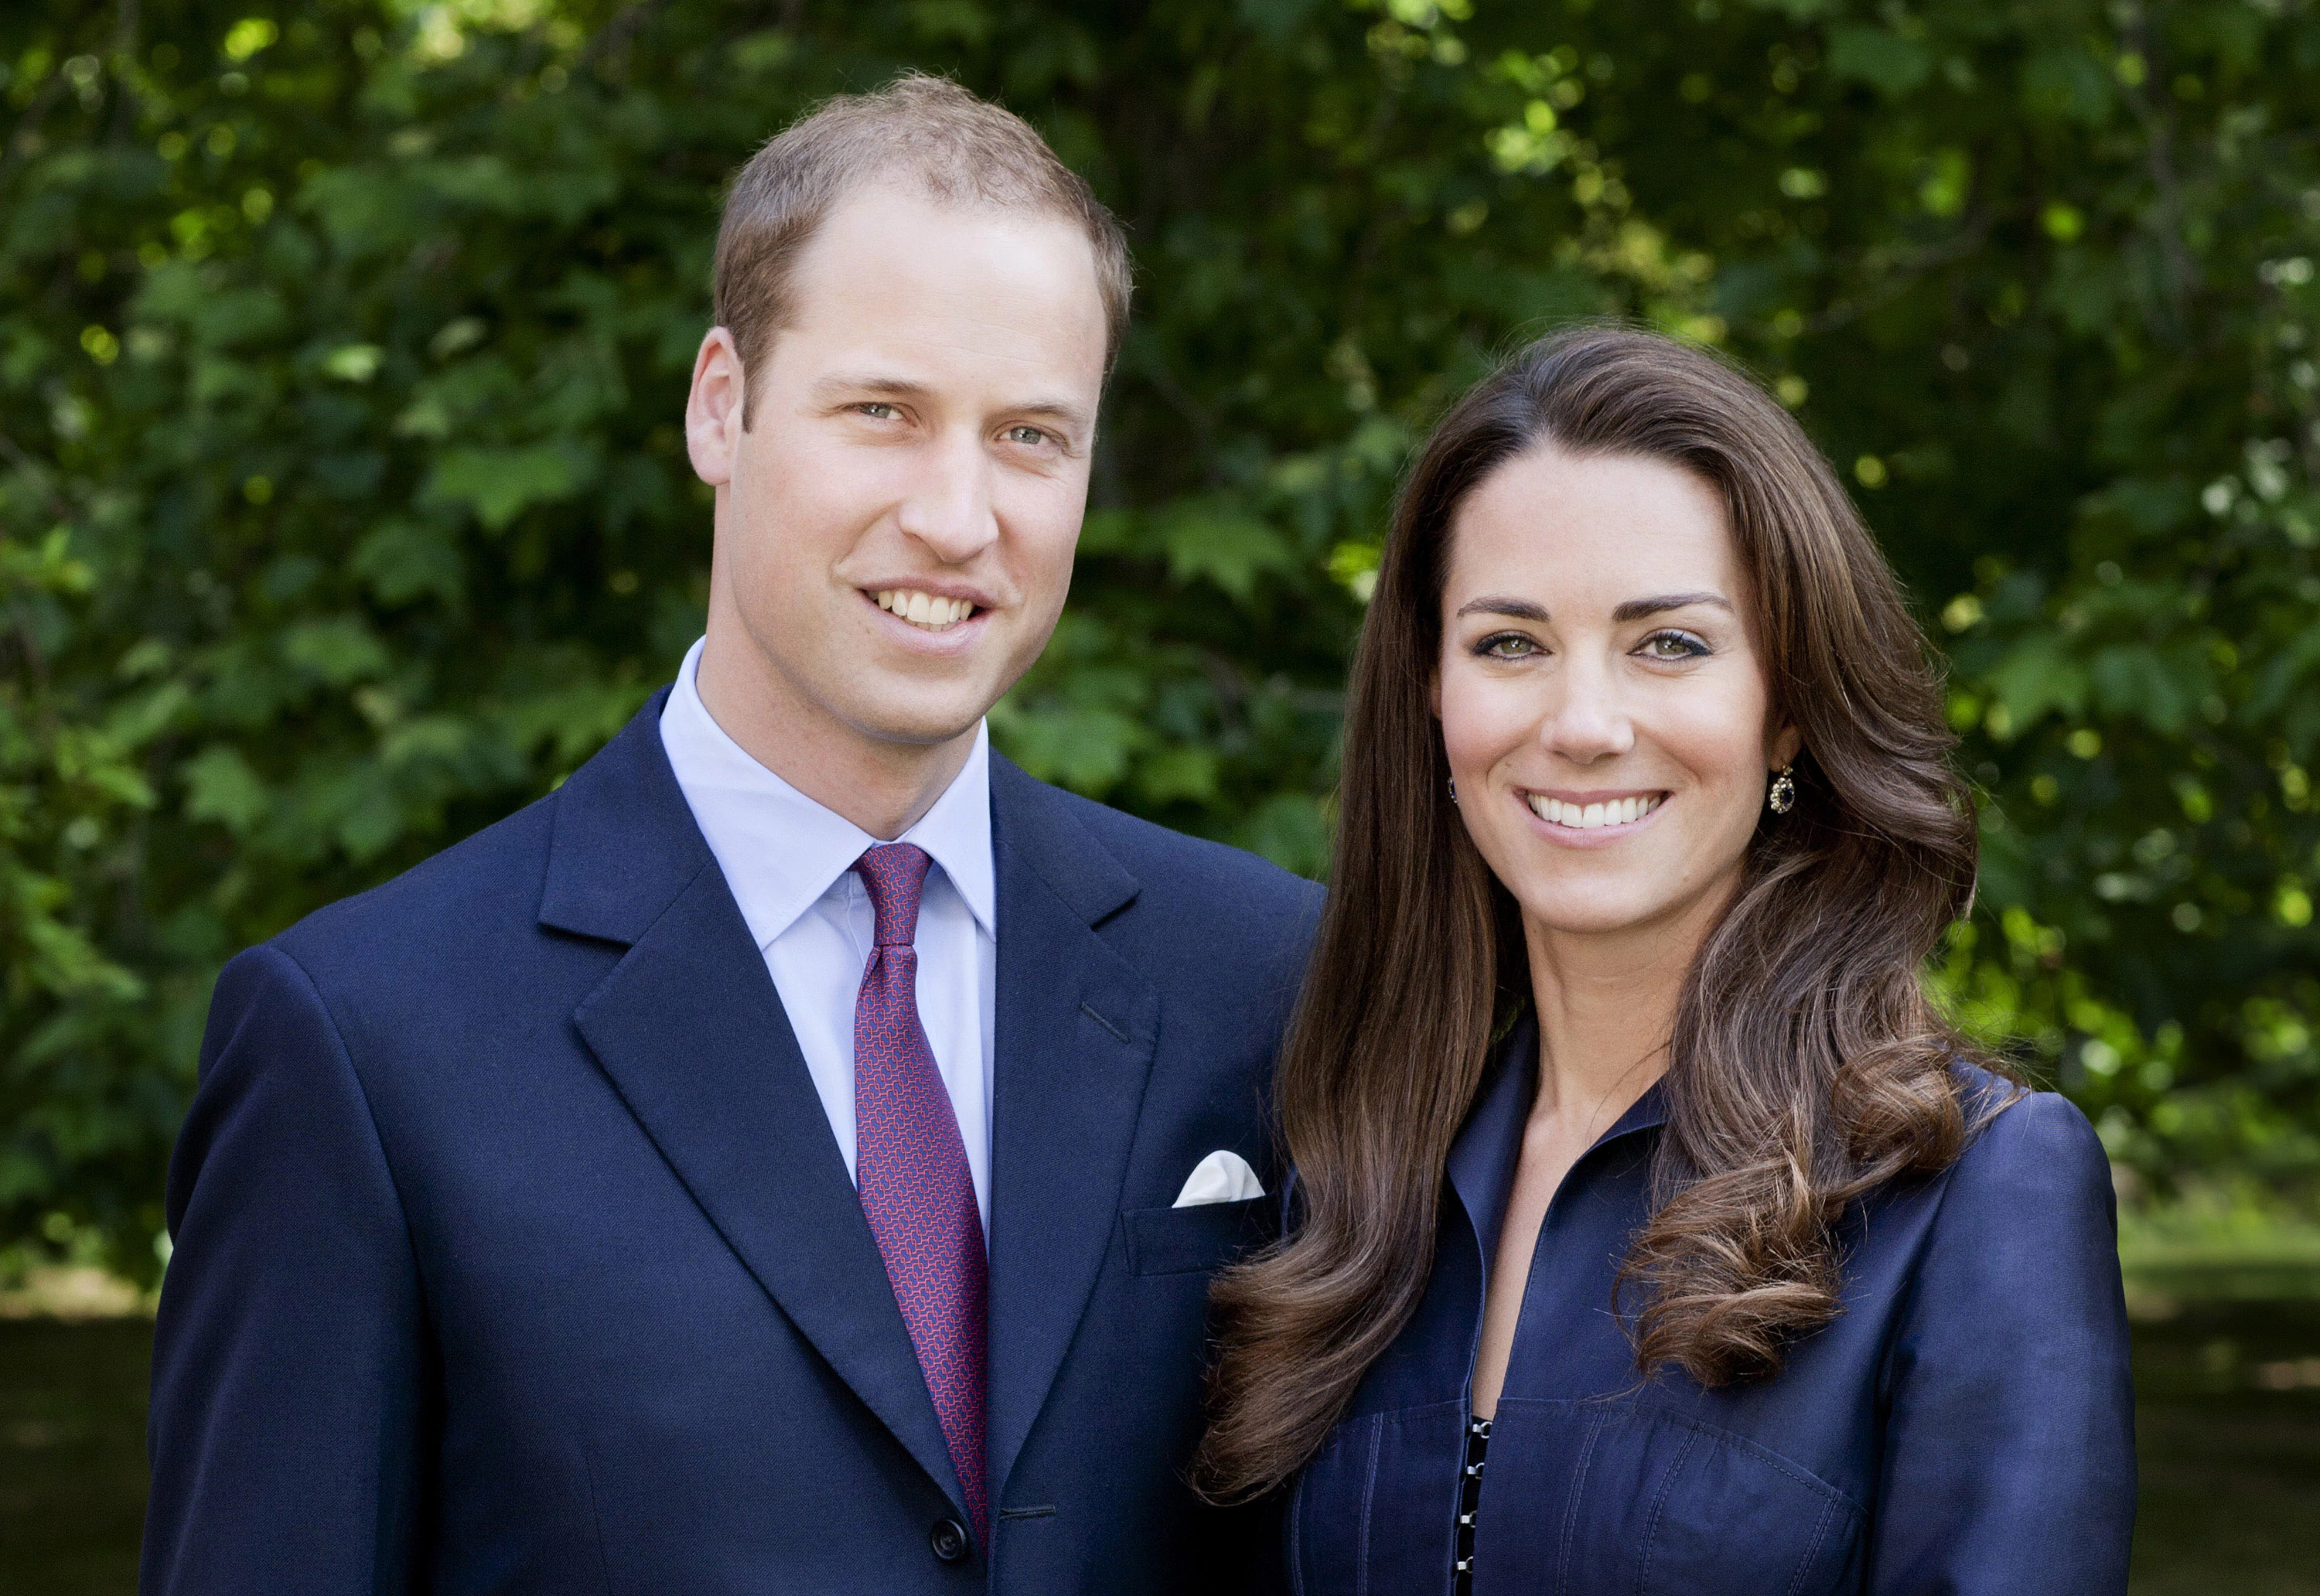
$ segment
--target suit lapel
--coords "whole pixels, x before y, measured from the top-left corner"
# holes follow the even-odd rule
[[[561,789],[541,920],[557,929],[628,945],[628,953],[574,1014],[578,1029],[625,1102],[711,1223],[795,1327],[956,1502],[956,1475],[875,1243],[769,974],[670,771],[658,738],[658,695],[617,739]]]
[[[994,1505],[1054,1382],[1113,1238],[1121,1186],[1156,1039],[1159,996],[1150,982],[1117,956],[1093,928],[1134,899],[1138,884],[1069,812],[1063,798],[995,756],[992,766],[998,933],[993,1129],[988,1454]]]

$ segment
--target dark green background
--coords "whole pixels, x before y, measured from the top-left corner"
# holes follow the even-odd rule
[[[1981,902],[1936,976],[1961,1011],[2085,1104],[2120,1162],[2161,1192],[2187,1177],[2294,1201],[2320,1171],[2315,750],[2320,739],[2320,503],[2312,487],[2320,234],[2320,20],[2308,0],[1951,0],[1874,5],[1830,0],[1177,0],[1101,6],[992,0],[641,4],[15,0],[0,17],[0,1239],[153,1274],[160,1176],[218,964],[320,903],[377,881],[553,786],[663,681],[701,623],[709,521],[677,431],[722,181],[757,142],[819,97],[917,66],[948,71],[1033,118],[1132,228],[1139,313],[1113,386],[1074,599],[1047,658],[992,717],[1000,743],[1035,772],[1162,821],[1319,867],[1344,663],[1391,485],[1413,438],[1497,349],[1575,314],[1630,314],[1730,349],[1776,383],[1854,485],[1953,665],[1952,714],[1989,802]]]

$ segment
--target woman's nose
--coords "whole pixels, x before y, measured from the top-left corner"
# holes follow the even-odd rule
[[[1549,750],[1575,764],[1586,764],[1627,751],[1633,744],[1633,730],[1610,674],[1599,667],[1576,664],[1559,674],[1557,698],[1541,726],[1541,741]]]

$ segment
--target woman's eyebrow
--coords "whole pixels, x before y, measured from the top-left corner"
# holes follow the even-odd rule
[[[1710,591],[1655,596],[1627,601],[1614,609],[1613,621],[1622,623],[1693,605],[1711,605],[1735,613],[1734,606],[1722,595]],[[1458,619],[1473,614],[1500,615],[1542,624],[1550,621],[1550,613],[1545,607],[1527,600],[1500,595],[1486,595],[1468,601],[1455,612]]]
[[[1724,596],[1712,592],[1699,592],[1631,600],[1619,604],[1613,612],[1614,622],[1627,622],[1665,612],[1697,605],[1711,605],[1734,613],[1734,606]]]
[[[1462,618],[1471,614],[1494,614],[1544,624],[1550,621],[1549,612],[1542,606],[1526,600],[1506,596],[1488,595],[1471,600],[1457,609],[1456,617]]]

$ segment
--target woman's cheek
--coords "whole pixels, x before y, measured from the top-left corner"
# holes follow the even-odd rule
[[[1762,727],[1764,710],[1759,695],[1736,693],[1688,705],[1686,712],[1663,721],[1656,741],[1692,777],[1714,808],[1725,813],[1728,828],[1752,831],[1764,781]]]
[[[1521,683],[1491,679],[1470,668],[1461,670],[1455,662],[1444,669],[1440,711],[1445,753],[1454,769],[1482,774],[1502,757],[1530,741],[1536,732],[1536,712]]]

